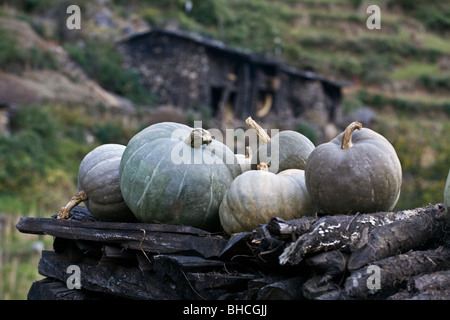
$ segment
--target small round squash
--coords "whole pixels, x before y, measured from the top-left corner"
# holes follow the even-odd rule
[[[295,169],[304,170],[306,165],[306,161],[310,154],[315,148],[314,144],[306,137],[298,132],[290,130],[285,130],[280,132],[271,138],[267,134],[250,116],[246,121],[247,124],[256,131],[262,142],[253,157],[257,158],[252,160],[252,169],[255,169],[259,163],[270,163],[269,171],[275,173],[288,169]]]
[[[120,166],[120,185],[124,199],[138,220],[149,223],[160,222],[170,224],[188,225],[210,231],[214,231],[220,228],[219,216],[218,211],[224,195],[234,178],[241,174],[241,169],[233,153],[227,146],[212,138],[208,131],[201,128],[194,129],[182,124],[170,122],[162,122],[150,126],[135,135],[129,142],[124,152]]]
[[[289,169],[276,174],[268,171],[267,164],[261,163],[258,170],[246,171],[235,179],[225,195],[219,211],[221,224],[224,230],[229,234],[247,231],[251,231],[260,224],[267,223],[273,217],[279,217],[286,220],[298,218],[305,215],[311,215],[316,212],[316,208],[309,196],[304,179],[304,171],[296,169]]]
[[[305,172],[306,185],[313,201],[318,205],[320,210],[327,214],[369,213],[380,211],[389,211],[394,208],[399,198],[402,179],[402,168],[394,147],[384,137],[370,129],[365,128],[358,122],[352,122],[345,131],[329,142],[318,146],[311,154],[307,160]]]
[[[78,188],[79,192],[65,207],[61,208],[58,218],[67,218],[70,211],[73,207],[84,201],[87,208],[95,218],[101,221],[134,221],[135,217],[126,204],[122,196],[119,183],[119,167],[122,155],[126,147],[119,144],[104,144],[90,151],[82,160],[79,166],[78,181]]]

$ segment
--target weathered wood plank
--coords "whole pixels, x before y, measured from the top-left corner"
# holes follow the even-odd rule
[[[97,260],[85,258],[74,261],[67,254],[58,254],[52,251],[43,251],[38,268],[39,273],[44,276],[54,278],[65,283],[72,273],[67,273],[67,268],[71,265],[77,265],[80,269],[80,275],[81,289],[108,294],[112,297],[117,296],[130,299],[144,299],[151,300],[180,299],[175,289],[171,287],[171,283],[160,279],[155,273],[147,272],[142,272],[139,268],[133,267],[126,267],[118,265],[113,266],[109,265],[99,264]]]
[[[28,293],[27,298],[29,300],[105,300],[114,299],[115,297],[108,295],[84,290],[74,289],[69,289],[66,284],[58,280],[53,279],[49,278],[45,278],[34,282],[33,283]]]
[[[22,217],[15,227],[22,233],[42,234],[51,235],[57,237],[69,239],[87,240],[108,243],[119,243],[125,248],[140,250],[155,253],[175,253],[196,254],[207,258],[218,257],[227,244],[227,240],[221,237],[212,235],[206,231],[187,226],[181,226],[161,224],[129,223],[66,220],[47,218],[42,218]]]
[[[152,257],[154,270],[160,279],[170,279],[170,282],[175,284],[178,295],[183,299],[206,300],[217,299],[223,295],[233,292],[240,291],[246,289],[248,281],[254,278],[254,274],[239,274],[232,267],[237,266],[235,263],[216,260],[209,260],[198,257],[186,256],[158,255]]]

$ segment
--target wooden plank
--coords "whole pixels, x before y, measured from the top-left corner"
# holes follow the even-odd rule
[[[198,257],[186,256],[158,255],[153,257],[154,261],[154,268],[160,279],[170,279],[170,282],[175,284],[178,295],[185,299],[204,300],[217,299],[231,292],[238,292],[247,288],[247,283],[255,277],[253,274],[240,274],[236,273],[232,266],[238,266],[231,262],[225,262],[217,260],[209,260]]]
[[[113,299],[116,297],[112,296],[83,290],[73,289],[68,289],[66,284],[58,280],[53,279],[49,278],[45,278],[34,282],[33,283],[28,293],[27,298],[29,300],[98,300]]]
[[[204,272],[218,270],[223,270],[225,263],[224,261],[216,260],[204,259],[200,257],[192,256],[163,255],[156,255],[152,257],[154,265],[154,269],[158,272],[165,272],[168,270],[172,270],[175,268],[179,268],[186,272]]]
[[[51,235],[57,237],[69,239],[87,240],[108,243],[120,243],[124,248],[140,250],[155,253],[180,253],[200,255],[206,258],[217,257],[227,244],[227,240],[221,237],[213,235],[205,231],[188,226],[183,226],[160,224],[128,223],[66,220],[47,218],[42,218],[22,217],[15,227],[22,233],[42,234]]]
[[[77,265],[80,269],[80,277],[81,289],[96,292],[107,294],[124,298],[133,299],[161,300],[166,299],[180,299],[170,282],[160,279],[155,273],[147,272],[142,272],[138,267],[126,267],[118,265],[113,266],[109,265],[99,264],[98,260],[86,258],[73,260],[66,254],[58,254],[52,251],[43,251],[38,268],[39,273],[44,276],[54,278],[64,283],[74,273],[67,273],[67,268],[71,265]]]
[[[271,283],[261,288],[258,293],[257,298],[259,300],[297,300],[303,298],[301,287],[305,281],[305,276],[298,276],[290,278]]]
[[[21,218],[17,226],[20,232],[29,233],[44,234],[46,228],[50,228],[46,225],[52,225],[56,227],[66,227],[70,224],[77,226],[84,226],[85,228],[104,229],[136,230],[144,229],[149,232],[181,233],[202,236],[207,236],[211,233],[191,226],[160,224],[156,224],[133,222],[108,222],[91,220],[90,216],[81,214],[78,211],[77,219],[66,219],[44,218],[25,217]]]

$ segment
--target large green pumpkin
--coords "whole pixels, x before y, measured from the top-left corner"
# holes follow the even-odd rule
[[[203,129],[194,129],[182,124],[170,122],[165,122],[151,125],[134,136],[129,142],[124,152],[120,166],[120,186],[124,199],[138,220],[149,223],[158,222],[173,224],[189,225],[207,230],[215,230],[220,227],[218,211],[224,195],[234,178],[241,174],[241,169],[232,151],[224,144],[211,138],[209,132]]]
[[[268,171],[266,164],[261,163],[258,170],[252,170],[244,172],[233,181],[222,202],[219,213],[222,227],[229,234],[247,231],[251,231],[260,224],[268,223],[272,217],[279,217],[283,219],[288,220],[299,218],[305,215],[313,215],[316,211],[316,207],[309,196],[304,179],[304,170],[292,169],[285,170],[277,174]]]
[[[252,169],[256,169],[258,164],[263,163],[269,163],[269,171],[275,173],[290,169],[295,169],[304,170],[305,168],[307,159],[316,146],[306,137],[298,132],[290,130],[286,130],[282,131],[270,138],[265,132],[254,120],[249,117],[246,121],[247,125],[256,130],[257,133],[260,138],[260,145],[253,157],[257,159],[252,159],[251,162]]]
[[[306,185],[310,195],[322,211],[328,214],[344,214],[362,212],[367,213],[381,211],[389,211],[394,208],[399,198],[402,179],[402,171],[400,162],[394,148],[384,137],[370,129],[365,128],[358,122],[354,122],[347,127],[345,131],[329,142],[319,145],[310,155],[307,161],[305,172]]]

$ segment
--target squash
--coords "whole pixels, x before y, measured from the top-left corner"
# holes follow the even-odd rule
[[[449,171],[446,182],[444,192],[444,206],[446,214],[447,219],[450,223],[450,169]]]
[[[101,221],[131,221],[135,220],[134,216],[126,204],[122,196],[119,183],[119,167],[122,155],[125,149],[125,145],[115,144],[104,144],[90,151],[82,160],[79,166],[78,179],[78,187],[79,193],[71,199],[70,205],[63,208],[64,212],[60,212],[59,218],[65,218],[73,207],[84,201],[87,208],[95,218]]]
[[[251,170],[252,152],[250,145],[245,148],[245,155],[243,154],[237,154],[235,155],[237,160],[241,167],[242,173],[246,171],[247,171]]]
[[[124,152],[120,166],[120,186],[124,199],[138,220],[146,223],[160,222],[168,224],[176,224],[187,225],[211,231],[219,229],[220,225],[218,211],[224,195],[234,178],[241,174],[241,169],[232,151],[224,144],[212,138],[209,132],[201,128],[191,128],[182,124],[171,122],[163,122],[149,126],[134,136],[129,142]]]
[[[283,130],[271,138],[267,134],[251,117],[246,119],[247,125],[254,129],[257,133],[262,143],[257,150],[255,155],[252,156],[257,158],[252,160],[252,169],[256,169],[257,165],[263,162],[269,164],[269,171],[276,173],[288,169],[295,169],[304,170],[306,165],[306,161],[310,154],[315,148],[314,144],[306,137],[298,132],[290,130]]]
[[[347,127],[345,131],[329,142],[319,145],[311,154],[306,162],[305,177],[306,183],[310,196],[323,212],[327,214],[369,213],[380,211],[391,211],[395,206],[399,198],[402,180],[402,168],[394,147],[381,135],[370,129],[362,128],[362,123],[354,122]]]
[[[299,218],[305,215],[313,215],[316,211],[316,207],[309,196],[304,179],[304,171],[297,169],[289,169],[276,174],[269,171],[266,163],[261,163],[258,169],[244,172],[234,180],[225,195],[219,210],[220,221],[225,232],[229,234],[247,231],[251,231],[260,224],[265,224],[273,217],[279,217],[286,220]]]

